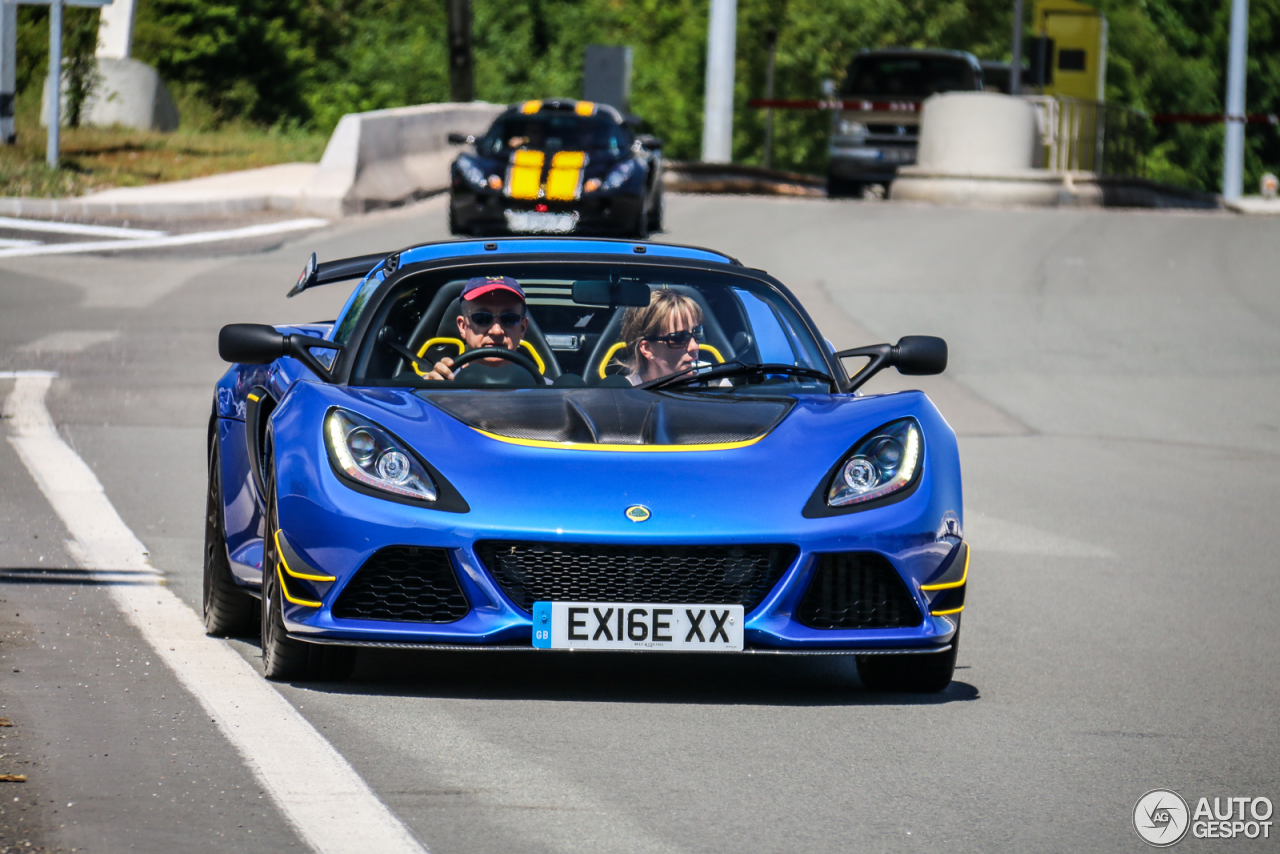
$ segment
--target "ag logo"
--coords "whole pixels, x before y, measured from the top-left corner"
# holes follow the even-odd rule
[[[1187,805],[1180,795],[1170,790],[1157,789],[1148,792],[1139,799],[1134,808],[1133,821],[1136,832],[1146,842],[1157,847],[1168,847],[1180,841],[1185,835],[1189,827],[1189,813]]]
[[[651,513],[648,508],[642,505],[634,505],[629,507],[625,510],[625,514],[628,519],[634,522],[642,522],[646,521],[651,517]]]

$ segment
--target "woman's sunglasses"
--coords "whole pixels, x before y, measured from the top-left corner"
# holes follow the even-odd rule
[[[476,311],[469,315],[470,321],[479,328],[490,328],[496,317],[504,328],[516,327],[524,318],[525,314],[516,312],[503,312],[497,315],[488,311]]]
[[[704,340],[703,326],[699,325],[692,330],[682,330],[659,336],[645,336],[643,340],[651,342],[661,342],[673,349],[681,349],[686,347],[692,339],[700,343]]]

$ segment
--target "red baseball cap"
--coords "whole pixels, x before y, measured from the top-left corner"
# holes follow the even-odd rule
[[[462,300],[473,300],[491,292],[505,290],[519,297],[521,301],[525,301],[525,295],[519,283],[512,278],[505,276],[480,276],[469,279],[466,283],[461,294]]]

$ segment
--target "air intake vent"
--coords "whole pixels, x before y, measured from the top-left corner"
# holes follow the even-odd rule
[[[468,613],[470,606],[460,587],[447,553],[444,549],[403,546],[382,548],[368,559],[343,590],[332,610],[336,618],[428,623],[445,623],[459,620]]]
[[[900,575],[884,557],[878,554],[851,552],[819,555],[815,573],[796,614],[796,619],[804,625],[818,629],[847,629],[900,628],[921,625],[922,615]]]
[[[510,599],[527,612],[538,601],[565,601],[725,604],[742,604],[748,613],[765,597],[799,552],[793,545],[634,546],[497,541],[478,542],[475,551]]]

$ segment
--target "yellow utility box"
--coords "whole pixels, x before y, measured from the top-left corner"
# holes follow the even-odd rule
[[[1032,57],[1032,79],[1038,81],[1036,62],[1043,61],[1042,93],[1099,102],[1105,101],[1105,80],[1107,45],[1107,22],[1101,11],[1074,0],[1037,0],[1034,11],[1034,30],[1040,38],[1036,49],[1044,53]]]

